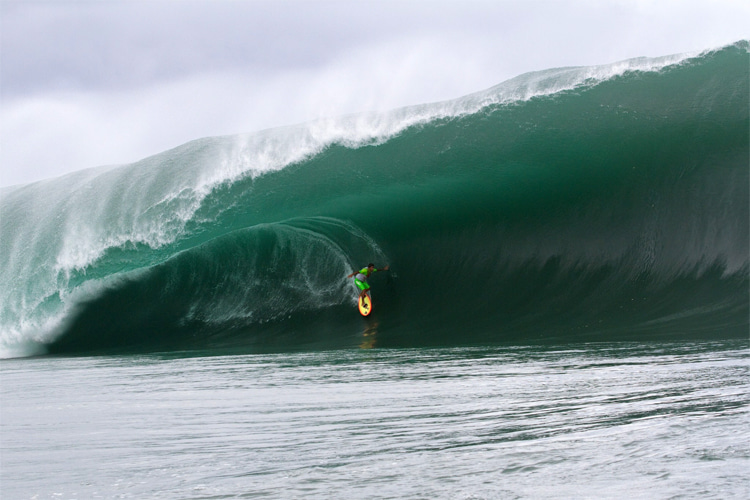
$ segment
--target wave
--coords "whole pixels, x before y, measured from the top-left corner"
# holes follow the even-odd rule
[[[200,139],[133,164],[82,171],[56,179],[0,190],[0,271],[3,281],[0,339],[3,355],[105,351],[206,348],[284,349],[347,345],[362,332],[363,320],[352,313],[356,290],[345,275],[370,261],[391,264],[394,273],[374,277],[378,346],[556,339],[601,339],[748,335],[749,88],[747,41],[700,54],[636,60],[600,67],[554,69],[521,76],[486,91],[448,102],[416,106],[381,114],[356,115],[239,136]]]

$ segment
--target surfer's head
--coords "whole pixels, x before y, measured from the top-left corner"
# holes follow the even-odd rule
[[[367,267],[369,268],[373,268],[374,270],[375,266],[373,263],[369,263]]]

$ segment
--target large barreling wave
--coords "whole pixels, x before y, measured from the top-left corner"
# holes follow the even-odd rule
[[[356,345],[365,329],[383,346],[436,345],[485,342],[741,337],[748,336],[749,287],[750,49],[745,41],[699,54],[627,61],[605,66],[555,69],[523,75],[488,90],[452,101],[405,108],[386,113],[354,115],[246,135],[200,139],[127,166],[102,167],[0,191],[0,343],[3,357],[34,354],[207,349],[286,350]],[[373,276],[374,313],[362,319],[354,308],[356,289],[346,275],[369,262],[392,267]]]

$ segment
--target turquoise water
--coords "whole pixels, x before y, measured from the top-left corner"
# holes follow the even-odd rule
[[[62,358],[50,357],[7,360],[2,363],[2,449],[1,486],[3,499],[102,498],[171,498],[194,499],[245,498],[444,498],[449,499],[548,498],[689,498],[745,499],[750,492],[749,360],[748,341],[587,344],[574,345],[395,349],[360,349],[260,355],[183,357],[185,353]],[[367,348],[371,336],[356,338]]]
[[[420,105],[380,114],[354,115],[244,135],[200,139],[132,164],[85,170],[59,178],[0,190],[0,392],[0,492],[4,498],[718,498],[749,498],[748,351],[750,323],[750,45],[745,41],[696,55],[634,60],[596,67],[551,69],[519,76],[490,89],[448,102]],[[374,311],[366,320],[356,310],[357,291],[348,274],[370,262],[392,269],[371,277]]]
[[[240,136],[201,139],[133,164],[87,170],[59,178],[2,190],[0,229],[0,345],[4,357],[44,353],[115,353],[195,349],[235,349],[237,353],[346,348],[363,327],[355,309],[356,287],[345,276],[371,262],[393,269],[371,279],[380,347],[452,346],[466,343],[746,338],[748,332],[750,99],[747,41],[698,55],[635,60],[599,67],[553,69],[525,75],[456,101],[411,107],[376,115],[357,115]]]

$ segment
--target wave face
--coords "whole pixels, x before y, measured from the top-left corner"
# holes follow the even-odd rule
[[[3,289],[0,323],[3,355],[203,349],[285,350],[343,346],[360,341],[363,327],[376,331],[378,346],[446,345],[479,342],[747,337],[749,313],[750,68],[747,42],[689,57],[641,59],[601,67],[556,69],[524,75],[488,90],[453,101],[401,109],[385,114],[352,116],[241,136],[202,139],[130,165],[88,170],[47,181],[2,190],[1,253]],[[393,268],[372,278],[375,312],[365,321],[355,311],[356,290],[346,274],[371,262]]]

